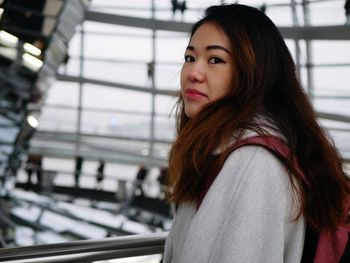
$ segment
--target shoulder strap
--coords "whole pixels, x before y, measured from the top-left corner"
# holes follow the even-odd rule
[[[261,135],[257,136],[251,137],[241,140],[236,144],[232,146],[233,150],[232,151],[242,146],[249,145],[255,145],[263,147],[268,150],[275,155],[282,159],[288,159],[290,154],[290,152],[289,148],[280,138],[273,136],[266,136]],[[304,183],[309,184],[309,183],[298,163],[297,159],[293,158],[293,162],[292,164],[295,170],[304,182]]]
[[[326,230],[321,230],[319,233],[316,252],[314,258],[314,263],[319,263],[338,262],[342,259],[343,263],[344,253],[346,248],[349,248],[349,229],[343,226],[339,226],[338,230],[334,233]],[[289,154],[289,149],[287,145],[282,142],[279,138],[272,136],[254,136],[241,141],[235,146],[233,150],[234,150],[244,145],[258,145],[264,147],[280,157],[284,158],[288,158]],[[295,169],[298,174],[306,184],[309,184],[308,181],[299,165],[298,164],[296,159],[294,157],[293,164]],[[345,253],[349,253],[349,251]]]
[[[282,159],[287,159],[289,155],[289,150],[288,146],[281,141],[278,137],[272,136],[266,136],[260,135],[258,136],[249,137],[238,142],[233,144],[227,151],[227,156],[234,151],[239,148],[243,146],[255,145],[260,146],[265,148],[271,152],[275,155]],[[197,211],[198,210],[208,190],[220,171],[221,166],[220,169],[213,169],[209,171],[210,173],[206,182],[203,190],[196,202]],[[304,181],[308,183],[306,178],[305,178],[304,174],[299,167],[295,159],[294,167]]]
[[[317,248],[314,259],[314,263],[318,263],[339,262],[342,257],[344,253],[346,248],[349,247],[349,230],[341,225],[338,230],[334,233],[326,231],[320,231],[318,238]],[[242,140],[230,147],[228,152],[230,153],[239,148],[243,146],[251,145],[255,145],[263,147],[282,159],[286,159],[290,157],[290,151],[287,145],[282,142],[280,138],[273,136],[266,136],[261,135],[257,136],[251,137]],[[306,184],[310,184],[309,183],[298,163],[294,157],[292,165],[297,173]],[[197,209],[198,209],[202,201],[210,186],[215,179],[217,175],[216,173],[215,175],[210,177],[210,179],[205,188],[202,194],[197,202]]]

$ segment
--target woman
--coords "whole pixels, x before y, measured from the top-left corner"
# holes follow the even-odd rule
[[[345,218],[349,191],[339,154],[316,121],[315,113],[301,87],[295,72],[295,66],[289,51],[275,25],[261,11],[247,6],[235,4],[209,7],[206,11],[205,17],[193,26],[190,40],[185,52],[185,59],[181,73],[181,93],[178,101],[177,136],[170,152],[169,167],[168,199],[176,204],[176,215],[166,243],[164,262],[182,263],[207,262],[223,263],[228,262],[301,262],[307,225],[316,231],[325,228],[334,231]],[[242,147],[230,153],[229,147],[242,140],[257,135],[273,135],[288,145],[291,154],[284,164],[273,154],[262,147],[254,146]],[[306,181],[302,180],[293,164],[293,157],[297,158],[298,164],[305,174]]]

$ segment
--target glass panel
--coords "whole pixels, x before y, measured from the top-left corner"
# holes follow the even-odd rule
[[[13,128],[0,129],[0,145],[3,144],[13,144],[15,142],[17,134],[18,134],[19,130],[17,127],[13,127]]]
[[[299,61],[301,65],[305,65],[306,63],[307,56],[306,55],[306,43],[304,40],[300,40],[297,42],[296,42],[293,40],[289,39],[285,39],[286,44],[292,56],[295,63],[296,63],[297,59],[296,57],[297,53],[296,47],[296,43],[298,43],[299,53]]]
[[[350,115],[350,107],[349,109],[350,102],[350,98],[346,99],[329,99],[324,98],[320,99],[314,99],[314,104],[317,111],[329,113],[339,114],[343,115],[348,116]]]
[[[173,17],[171,1],[157,0],[155,0],[156,12],[155,17],[157,18],[155,19],[167,20],[171,20],[176,17]],[[176,12],[180,13],[179,11]],[[186,10],[185,12],[187,12]]]
[[[170,142],[175,136],[175,120],[174,118],[160,117],[156,117],[155,120],[156,124],[155,125],[155,135],[156,139],[158,139],[165,140]]]
[[[285,42],[292,56],[294,61],[296,61],[296,53],[295,46],[296,48],[295,41],[293,40],[285,39]]]
[[[140,30],[130,29],[129,36],[117,35],[120,31],[121,26],[114,26],[114,34],[102,35],[104,34],[86,34],[84,38],[85,39],[84,48],[84,52],[85,56],[90,57],[96,57],[102,59],[119,59],[138,60],[142,60],[146,62],[151,60],[151,38],[141,37],[139,36],[140,32],[142,34],[150,30]],[[93,27],[94,30],[104,30],[104,23],[86,22],[86,31],[89,32],[90,23],[96,23]]]
[[[99,137],[96,135],[95,137],[89,136],[82,136],[82,145],[85,145],[85,149],[91,152],[93,148],[95,155],[106,160],[118,160],[117,154],[122,154],[124,158],[128,158],[131,163],[135,163],[136,158],[144,155],[146,149],[147,153],[149,146],[149,141],[131,140],[127,139],[131,136],[125,135],[126,139],[117,137],[120,134],[113,134],[114,137],[109,138],[105,137]],[[122,162],[121,159],[119,159],[119,162]]]
[[[167,160],[169,151],[171,146],[170,144],[166,143],[155,143],[154,147],[156,154],[158,154],[159,157],[164,159]]]
[[[176,91],[180,89],[180,77],[181,65],[173,65],[167,64],[169,65],[163,64],[157,64],[155,68],[156,69],[155,74],[156,87],[159,89],[174,90]]]
[[[350,66],[350,41],[345,41],[317,40],[313,40],[312,43],[312,55],[314,64],[319,64],[344,63],[348,63]]]
[[[347,79],[344,77],[349,75],[350,71],[350,67],[324,67],[320,68],[316,66],[313,70],[314,76],[314,82],[315,90],[324,91],[331,90],[336,94],[340,94],[349,93],[349,87]]]
[[[309,3],[310,9],[310,14],[309,18],[311,23],[311,25],[335,25],[344,24],[346,20],[345,18],[344,3],[346,1],[338,0],[334,0],[330,1],[316,1],[313,3]]]
[[[150,134],[150,116],[144,116],[125,114],[112,113],[104,112],[84,111],[82,114],[82,133],[91,133],[97,135],[107,135],[131,137],[144,138],[149,138]]]
[[[76,57],[80,56],[81,36],[79,32],[77,30],[68,44],[68,54],[72,57]]]
[[[135,85],[141,88],[150,87],[148,86],[147,71],[147,64],[135,63],[121,63],[105,61],[100,61],[84,60],[84,77],[90,78],[103,81],[114,82],[131,85]]]
[[[106,160],[105,177],[103,183],[103,190],[115,192],[118,186],[117,179],[130,181],[134,179],[140,163],[148,160],[152,101],[152,95],[148,92],[139,92],[128,89],[136,87],[149,88],[151,83],[147,70],[147,65],[155,54],[155,82],[157,89],[180,90],[180,75],[184,51],[189,39],[189,33],[170,32],[165,30],[156,32],[155,53],[153,54],[152,30],[88,21],[83,23],[84,35],[84,77],[116,84],[112,87],[94,84],[83,84],[82,100],[82,133],[80,137],[80,148],[76,143],[78,95],[79,83],[56,81],[48,91],[46,103],[39,120],[40,128],[31,141],[31,151],[44,155],[44,169],[58,171],[53,184],[73,186],[74,155],[78,149],[84,158],[82,187],[95,188],[97,163],[99,158]],[[347,78],[350,72],[350,65],[331,67],[323,64],[350,64],[349,41],[317,41],[312,41],[312,69],[315,94],[313,101],[318,111],[350,116],[350,95]],[[171,140],[175,137],[175,124],[173,107],[177,97],[155,95],[154,143],[154,175],[158,174],[157,165],[162,162],[166,165]],[[201,18],[206,7],[224,2],[220,0],[194,0],[186,1],[187,9],[182,15],[180,11],[172,13],[171,1],[154,0],[157,19],[181,22],[193,22]],[[137,0],[92,0],[91,10],[113,14],[150,18],[152,0],[143,1]],[[313,25],[343,25],[345,21],[344,0],[315,0],[308,4],[311,15],[310,19]],[[240,0],[239,3],[260,7],[267,4],[266,12],[278,26],[293,26],[293,17],[290,4],[291,0]],[[350,158],[349,123],[338,122],[322,119],[321,124],[328,129],[344,157]],[[80,65],[81,27],[78,25],[76,34],[69,44],[69,59],[67,65],[60,68],[60,74],[79,76]],[[306,55],[306,45],[304,40],[300,40],[301,80],[305,88],[307,83]],[[94,214],[107,211],[98,209],[102,203],[78,198],[78,202],[96,205]],[[296,0],[298,22],[303,25],[302,1]],[[295,42],[291,40],[285,40],[295,61],[296,57]],[[0,140],[14,140],[14,137],[9,138],[5,129]],[[32,239],[44,241],[33,230]],[[0,118],[0,123],[8,124],[8,120]],[[27,208],[22,210],[29,218],[30,214]],[[118,204],[113,198],[114,213]],[[326,95],[336,95],[341,98],[327,97]],[[44,242],[55,240],[52,236]],[[43,214],[46,219],[48,215],[46,210]],[[37,208],[37,217],[41,210]],[[72,238],[66,235],[67,240]]]
[[[349,135],[349,131],[330,131],[330,133],[335,142],[335,144],[340,152],[342,153],[342,157],[345,158],[349,159],[350,157],[350,150]]]
[[[320,123],[321,123],[323,127],[325,127],[330,130],[349,131],[350,131],[350,123],[343,122],[337,121],[332,120],[320,119]]]
[[[78,91],[79,86],[78,83],[72,82],[56,81],[50,86],[46,100],[46,104],[49,105],[55,105],[72,106],[76,106],[78,101],[78,95],[79,89]]]
[[[306,92],[308,91],[307,80],[307,70],[304,66],[302,69],[301,67],[300,73],[300,77],[301,83],[303,87]]]
[[[177,97],[166,96],[162,95],[157,95],[156,98],[156,111],[157,115],[161,114],[165,117],[167,117],[171,115],[173,116],[175,113],[175,109],[173,110],[174,107],[177,100]]]
[[[76,76],[76,77],[80,75],[80,60],[76,58],[72,57],[69,57],[67,64],[62,64],[59,68],[58,73],[64,75]]]
[[[85,84],[83,90],[83,107],[92,107],[100,109],[116,109],[126,111],[150,113],[151,109],[151,95],[147,93],[129,90],[110,87],[106,87],[97,85]]]
[[[107,13],[124,15],[142,17],[151,17],[150,7],[151,3],[150,1],[127,0],[109,1],[111,0],[92,0],[90,6],[90,10]]]
[[[266,9],[266,13],[275,24],[281,26],[291,26],[293,23],[292,11],[290,7],[291,6],[274,6],[272,7],[267,7]]]
[[[189,38],[189,34],[170,33],[170,32],[159,31],[157,34],[158,37],[156,43],[156,55],[157,61],[166,62],[177,62],[182,63],[184,59],[184,55],[185,49],[188,44]]]
[[[45,130],[44,134],[36,133],[31,141],[30,150],[31,153],[43,155],[46,159],[47,156],[53,156],[59,158],[64,158],[65,157],[69,159],[73,159],[74,154],[76,147],[75,136],[65,136],[65,134],[60,131],[52,131],[57,133],[51,134]],[[48,169],[45,164],[43,169]],[[61,169],[66,169],[65,167]]]
[[[128,36],[146,38],[153,36],[151,35],[152,31],[148,29],[138,28],[127,26],[113,24],[103,23],[91,21],[84,21],[83,26],[84,24],[84,32],[89,35],[100,35],[121,36]]]
[[[42,110],[39,120],[39,130],[63,131],[68,132],[74,132],[76,131],[77,123],[77,111],[72,109],[66,109],[52,108],[44,107]]]

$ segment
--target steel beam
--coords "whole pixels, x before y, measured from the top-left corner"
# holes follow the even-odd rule
[[[186,22],[174,21],[155,19],[134,17],[114,14],[109,14],[98,12],[88,11],[86,14],[86,20],[91,21],[104,23],[148,29],[163,30],[177,32],[189,33],[193,23]],[[344,25],[336,25],[332,26],[304,26],[278,27],[281,33],[285,39],[293,39],[297,40],[301,39],[310,40],[350,40],[350,26]]]

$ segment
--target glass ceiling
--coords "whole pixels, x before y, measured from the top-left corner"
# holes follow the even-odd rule
[[[106,161],[105,177],[103,189],[114,195],[124,181],[129,182],[134,179],[139,165],[144,164],[152,168],[149,176],[151,182],[159,172],[157,168],[167,164],[168,151],[175,134],[175,123],[173,110],[179,85],[179,74],[188,37],[187,28],[200,17],[206,7],[223,1],[187,0],[186,5],[187,9],[182,13],[178,10],[173,14],[170,0],[126,0],[113,1],[92,0],[85,21],[78,27],[69,45],[69,57],[67,63],[60,67],[57,79],[49,89],[40,115],[38,128],[30,143],[29,153],[43,155],[43,169],[52,174],[53,185],[71,187],[74,183],[73,172],[75,164],[74,157],[79,154],[84,157],[81,188],[94,189],[96,169],[99,158]],[[272,19],[286,36],[286,42],[296,62],[302,83],[316,109],[321,124],[328,130],[345,159],[350,160],[350,26],[345,24],[344,0],[251,0],[241,1],[231,1],[255,6],[261,8],[265,5],[267,15]],[[73,205],[69,197],[62,196],[54,202],[46,196],[15,189],[13,195],[21,206],[13,210],[17,217],[29,221],[38,222],[51,230],[34,234],[29,228],[20,228],[15,231],[23,245],[63,241],[68,241],[68,235],[59,235],[55,232],[68,232],[81,238],[100,238],[106,236],[105,227],[132,233],[144,233],[148,231],[115,213],[119,208],[115,202],[112,208],[105,209],[107,204],[98,201],[96,209],[90,209],[92,204],[78,198]],[[0,126],[8,131],[0,133],[1,151],[11,153],[15,139],[14,132],[5,119],[0,117]],[[18,182],[26,183],[27,178],[22,168],[17,178]],[[93,226],[81,228],[79,220],[89,221]],[[151,27],[165,25],[156,30]],[[298,33],[299,39],[292,38]],[[310,35],[302,34],[305,30]],[[27,239],[22,236],[33,237]]]
[[[121,25],[124,17],[132,17],[170,21],[181,23],[192,23],[200,17],[204,8],[210,5],[223,3],[223,1],[209,1],[192,0],[186,1],[187,10],[173,14],[171,8],[171,1],[159,0],[148,1],[134,0],[107,1],[93,0],[90,4],[88,19],[78,28],[69,46],[69,62],[60,68],[58,79],[49,89],[46,101],[41,113],[38,131],[32,141],[30,152],[41,153],[50,158],[72,159],[74,155],[79,154],[94,162],[103,157],[109,162],[136,165],[141,162],[147,162],[151,165],[157,166],[166,164],[168,150],[174,135],[174,118],[172,112],[176,99],[174,95],[179,88],[179,75],[184,49],[188,40],[188,33],[176,31],[167,31]],[[321,39],[308,41],[304,40],[285,39],[295,60],[299,66],[300,77],[321,118],[321,124],[328,128],[336,143],[345,158],[350,158],[350,106],[350,93],[348,77],[350,72],[350,44],[348,35],[344,40]],[[275,0],[255,1],[246,1],[232,1],[259,7],[266,5],[266,14],[280,27],[290,29],[296,26],[326,27],[335,26],[334,30],[345,28],[344,0],[318,0],[312,1]],[[93,21],[89,18],[102,12],[113,17],[109,23]],[[149,71],[154,61],[154,75]],[[45,164],[50,167],[50,161]]]

